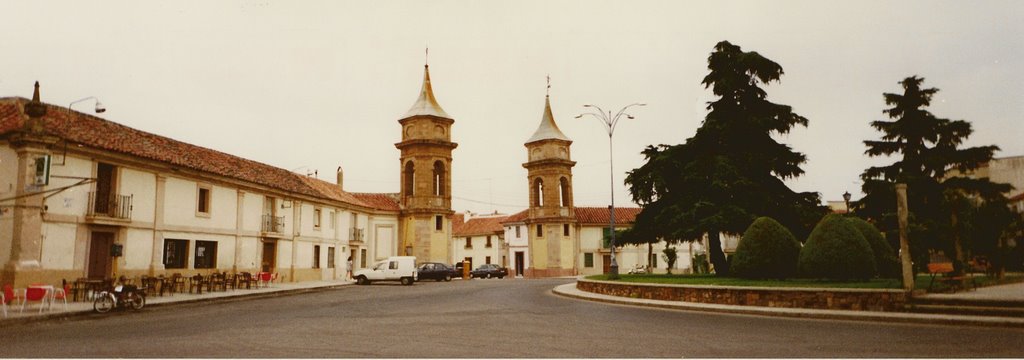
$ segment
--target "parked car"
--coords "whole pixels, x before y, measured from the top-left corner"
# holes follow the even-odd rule
[[[412,256],[392,256],[385,260],[378,262],[371,268],[356,271],[353,275],[359,285],[367,285],[374,281],[399,281],[404,285],[412,285],[414,281],[418,278],[418,273],[415,264],[416,258]]]
[[[417,268],[417,271],[419,280],[428,279],[433,279],[437,281],[450,281],[455,277],[461,276],[461,274],[457,274],[455,269],[446,264],[433,262],[421,263]]]
[[[508,269],[504,267],[499,266],[495,264],[484,264],[475,269],[471,271],[471,278],[489,278],[496,277],[500,279],[508,275]]]

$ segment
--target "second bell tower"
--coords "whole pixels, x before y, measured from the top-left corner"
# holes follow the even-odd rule
[[[528,216],[525,221],[528,231],[530,262],[525,277],[551,277],[576,275],[575,263],[576,245],[574,240],[576,233],[572,184],[572,168],[577,163],[571,160],[570,153],[571,140],[560,131],[554,120],[551,110],[549,96],[546,96],[544,110],[540,124],[534,134],[525,144],[528,154],[528,161],[522,165],[528,172],[529,194],[530,198]]]

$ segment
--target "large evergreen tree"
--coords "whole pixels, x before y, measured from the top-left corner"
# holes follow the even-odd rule
[[[807,119],[793,112],[791,107],[768,101],[766,92],[759,86],[778,80],[783,73],[782,66],[754,52],[745,52],[739,47],[724,40],[716,45],[708,60],[709,73],[701,82],[719,98],[708,105],[709,112],[695,135],[682,144],[650,146],[643,151],[647,163],[628,173],[626,181],[634,200],[644,207],[625,239],[663,238],[671,242],[700,240],[706,233],[709,239],[711,261],[718,275],[728,275],[728,263],[721,248],[720,233],[740,234],[759,216],[769,216],[777,220],[803,239],[823,213],[817,193],[795,193],[784,184],[783,180],[803,174],[800,166],[806,159],[804,155],[775,140],[771,135],[788,133],[795,125],[807,126]]]
[[[965,235],[963,223],[973,200],[1006,203],[1003,193],[1011,189],[1010,185],[993,183],[986,178],[975,179],[961,176],[950,176],[953,169],[962,174],[975,169],[991,159],[996,146],[960,147],[973,131],[968,121],[938,118],[925,109],[938,89],[921,87],[924,78],[913,76],[902,80],[903,94],[884,93],[885,103],[892,107],[883,111],[893,120],[872,121],[871,126],[883,133],[881,140],[869,140],[864,142],[867,147],[866,154],[872,157],[902,155],[900,160],[887,166],[869,167],[862,174],[864,198],[855,205],[859,215],[877,220],[880,229],[892,237],[897,234],[896,207],[894,184],[901,181],[908,185],[908,204],[910,212],[910,234],[912,252],[919,267],[927,264],[927,249],[939,249],[956,258],[958,270],[964,260],[960,241]]]

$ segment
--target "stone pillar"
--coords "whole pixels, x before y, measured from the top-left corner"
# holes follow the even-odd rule
[[[150,275],[154,275],[166,269],[163,263],[163,236],[162,231],[164,227],[164,207],[166,182],[167,178],[160,174],[156,174],[155,181],[155,196],[154,209],[153,232],[153,244],[152,259],[150,267]]]
[[[239,269],[239,264],[241,260],[240,254],[241,252],[242,235],[244,223],[244,200],[246,192],[242,190],[237,190],[236,222],[235,241],[234,248],[234,260],[232,266],[232,272],[237,273]]]
[[[22,286],[32,282],[30,273],[41,270],[41,250],[43,221],[42,216],[44,202],[43,187],[35,185],[35,159],[47,155],[42,139],[31,136],[25,136],[11,142],[17,152],[17,169],[14,208],[12,212],[13,218],[13,235],[9,261],[4,265],[2,282],[6,284],[12,284],[16,287]]]
[[[301,235],[302,223],[301,215],[302,211],[302,203],[297,200],[293,200],[293,232],[292,241],[291,262],[289,270],[289,281],[295,282],[295,274],[297,258],[298,239]]]

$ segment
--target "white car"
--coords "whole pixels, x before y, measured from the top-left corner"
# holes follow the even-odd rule
[[[415,264],[417,259],[413,256],[392,256],[385,260],[379,261],[371,268],[355,271],[353,275],[359,285],[367,285],[374,281],[399,281],[404,285],[411,285],[418,280],[418,274]]]

